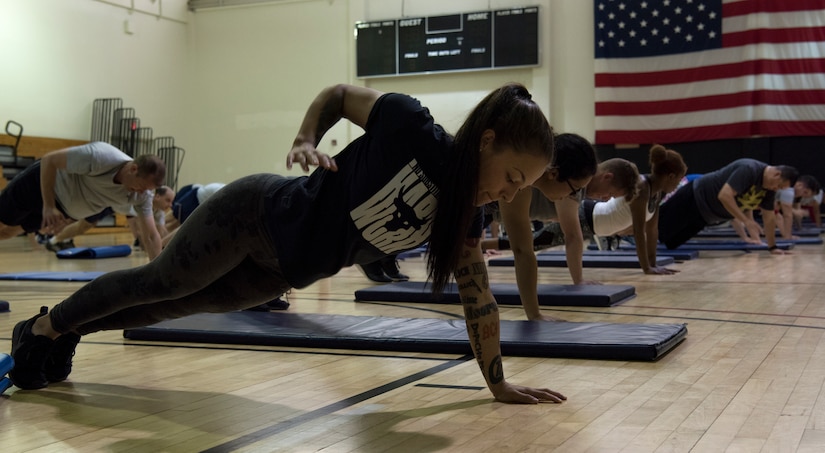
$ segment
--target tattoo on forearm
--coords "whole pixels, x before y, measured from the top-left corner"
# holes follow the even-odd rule
[[[490,364],[488,368],[488,373],[489,379],[492,384],[498,384],[504,380],[504,375],[503,370],[502,359],[500,355],[497,355]]]
[[[482,339],[498,338],[499,332],[499,328],[500,324],[497,322],[493,322],[483,325],[481,331]]]
[[[477,323],[470,324],[471,331],[470,335],[470,339],[475,356],[478,363],[483,371],[483,358],[481,341],[481,337],[478,328],[479,324]]]
[[[497,305],[494,301],[483,306],[477,308],[472,305],[466,305],[464,308],[465,315],[465,319],[469,321],[473,321],[482,317],[498,311]]]
[[[454,273],[456,279],[466,276],[470,274],[470,268],[466,266],[456,270]]]
[[[475,279],[470,279],[470,280],[466,282],[459,285],[458,287],[459,291],[463,289],[471,288],[475,288],[479,293],[482,292],[482,288],[476,283]]]

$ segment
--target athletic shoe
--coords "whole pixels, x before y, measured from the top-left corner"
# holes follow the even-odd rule
[[[81,338],[78,334],[70,332],[62,335],[54,340],[51,352],[48,356],[44,366],[44,374],[48,382],[52,383],[64,381],[68,377],[72,370],[72,359],[75,354],[75,349]]]
[[[392,279],[386,275],[379,261],[366,264],[357,264],[358,268],[362,271],[367,278],[374,282],[381,283],[388,283],[392,282]]]
[[[44,235],[38,232],[36,233],[35,234],[35,238],[37,243],[43,245],[47,243],[52,236],[50,235]]]
[[[288,309],[290,305],[289,302],[285,301],[279,297],[271,301],[258,305],[244,309],[245,311],[267,312],[276,310],[280,311]]]
[[[264,304],[270,310],[287,310],[291,304],[289,302],[282,300],[280,297],[275,299]]]
[[[40,313],[29,319],[16,324],[13,330],[11,355],[16,365],[9,373],[9,377],[14,385],[22,389],[29,390],[44,388],[49,384],[44,372],[44,365],[55,341],[43,335],[33,335],[32,326],[37,319],[47,314],[48,307],[42,306]]]
[[[74,245],[73,239],[69,239],[69,240],[56,243],[51,243],[53,242],[48,241],[44,244],[47,250],[57,253],[59,251],[71,248],[75,248],[75,243]]]
[[[392,280],[396,282],[409,280],[409,276],[406,275],[400,272],[400,268],[397,260],[394,255],[385,257],[380,260],[379,259],[380,267],[384,274]]]

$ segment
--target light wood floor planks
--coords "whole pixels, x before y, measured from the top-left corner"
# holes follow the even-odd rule
[[[89,334],[79,346],[71,379],[38,391],[8,390],[0,400],[0,449],[5,452],[190,452],[194,451],[291,452],[630,452],[825,452],[825,290],[823,246],[797,246],[791,256],[770,256],[765,252],[703,252],[699,259],[675,265],[683,272],[673,276],[647,276],[633,269],[585,269],[586,277],[607,283],[635,285],[637,297],[611,308],[545,307],[546,313],[577,322],[688,323],[688,339],[656,363],[505,357],[505,373],[510,382],[553,388],[569,396],[561,405],[514,406],[493,402],[473,359],[451,355],[129,341],[118,331]],[[353,267],[289,296],[293,312],[412,317],[458,317],[463,313],[458,305],[353,303],[353,291],[371,284]],[[22,237],[0,242],[0,273],[38,271],[106,271],[144,264],[145,254],[101,260],[59,260]],[[8,353],[13,324],[34,314],[40,305],[54,305],[83,283],[0,281],[0,299],[9,301],[12,311],[0,314],[0,336]],[[119,232],[78,237],[77,245],[111,245],[131,242],[129,235]],[[567,269],[540,269],[541,283],[569,283]],[[402,269],[416,280],[425,279],[424,261],[418,258],[401,262]],[[512,268],[493,267],[489,269],[493,283],[515,283]],[[524,319],[522,308],[500,307],[502,319]]]

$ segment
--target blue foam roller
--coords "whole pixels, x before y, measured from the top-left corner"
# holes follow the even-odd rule
[[[6,312],[10,311],[9,304],[10,303],[4,300],[0,300],[0,312]]]
[[[12,384],[11,380],[7,377],[3,377],[0,381],[0,394],[4,393],[8,388],[12,386]]]
[[[2,353],[0,356],[0,375],[5,375],[14,368],[14,361],[12,357],[8,354]]]
[[[131,246],[127,245],[117,245],[113,246],[81,247],[65,249],[58,252],[56,254],[58,258],[71,259],[93,259],[100,258],[121,257],[130,255],[132,250]]]

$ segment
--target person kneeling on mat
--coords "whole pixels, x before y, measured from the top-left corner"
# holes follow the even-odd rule
[[[297,164],[305,171],[317,166],[310,176],[289,177],[267,174],[249,175],[225,186],[197,209],[157,259],[140,267],[107,273],[91,281],[58,305],[16,325],[12,337],[12,355],[17,363],[11,377],[16,386],[35,390],[68,376],[75,348],[82,335],[103,330],[130,329],[202,312],[227,312],[254,306],[294,288],[303,288],[352,264],[372,262],[387,255],[413,249],[429,241],[428,269],[434,290],[439,293],[454,277],[464,306],[469,342],[488,387],[498,401],[513,403],[563,402],[565,396],[549,389],[514,385],[505,379],[500,345],[499,316],[480,245],[482,205],[497,200],[507,202],[540,177],[553,156],[553,132],[543,113],[524,86],[510,83],[491,92],[473,109],[454,137],[433,121],[427,109],[411,96],[340,84],[323,90],[310,105],[286,161],[287,169]],[[364,133],[333,158],[316,149],[324,134],[343,117],[364,129]],[[473,335],[479,326],[485,326],[486,336]]]

